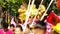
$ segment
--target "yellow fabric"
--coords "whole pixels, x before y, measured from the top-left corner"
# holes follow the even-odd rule
[[[54,30],[58,33],[60,34],[60,23],[59,23],[55,26],[53,26],[53,30]]]

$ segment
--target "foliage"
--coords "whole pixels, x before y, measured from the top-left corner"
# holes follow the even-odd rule
[[[3,11],[9,11],[9,13],[15,15],[19,13],[17,12],[19,7],[22,3],[23,2],[27,2],[28,4],[29,0],[0,0],[0,4],[3,8]],[[58,10],[54,2],[55,2],[55,0],[49,10],[50,12],[50,10],[54,10],[56,14],[57,12],[58,14]],[[43,4],[46,6],[46,9],[48,5],[51,0],[44,0]],[[37,6],[38,7],[40,3],[41,0],[36,0],[35,3]]]
[[[56,6],[56,1],[54,0],[54,1],[50,7],[48,11],[48,14],[52,9],[57,15],[58,11],[58,10]],[[46,7],[46,9],[51,0],[45,0],[44,3],[44,4]]]
[[[18,10],[19,6],[23,3],[21,2],[29,2],[26,0],[0,0],[0,4],[3,8],[3,11],[8,11],[11,15],[15,15],[15,17],[17,13],[18,15]]]

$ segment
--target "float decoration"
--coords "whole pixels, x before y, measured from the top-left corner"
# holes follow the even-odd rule
[[[59,8],[60,10],[60,0],[57,0],[56,4],[57,8]]]
[[[54,26],[52,27],[54,31],[55,31],[60,34],[60,23],[57,23],[56,26]]]
[[[51,11],[46,20],[48,20],[46,21],[54,26],[58,23],[60,22],[60,20],[58,16],[52,11]]]

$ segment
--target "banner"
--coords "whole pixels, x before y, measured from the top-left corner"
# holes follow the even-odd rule
[[[60,22],[60,20],[58,16],[52,11],[51,11],[46,20],[47,20],[47,22],[53,25],[55,25]]]

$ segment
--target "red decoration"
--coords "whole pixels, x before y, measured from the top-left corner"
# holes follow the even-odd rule
[[[60,0],[57,0],[56,4],[57,8],[59,8],[60,10]]]
[[[58,16],[53,12],[51,12],[48,16],[46,20],[47,20],[47,22],[53,25],[55,25],[60,22],[60,20]]]

